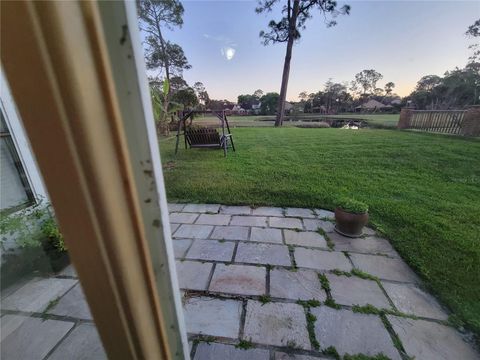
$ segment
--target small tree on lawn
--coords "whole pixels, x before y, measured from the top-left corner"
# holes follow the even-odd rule
[[[337,9],[337,2],[333,0],[287,0],[284,4],[282,10],[283,17],[278,21],[272,20],[268,23],[269,31],[260,31],[260,36],[263,40],[264,45],[281,42],[286,42],[287,46],[284,64],[281,87],[275,126],[281,126],[283,123],[286,97],[292,53],[294,41],[299,39],[301,35],[300,31],[306,28],[305,24],[308,19],[312,17],[312,10],[317,9],[325,17],[327,26],[330,27],[336,25],[336,21],[332,20],[339,14],[349,14],[350,8],[349,4]],[[256,10],[257,13],[271,12],[273,8],[280,0],[259,0]],[[330,20],[327,15],[330,15]]]

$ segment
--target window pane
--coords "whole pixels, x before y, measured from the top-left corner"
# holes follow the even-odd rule
[[[0,142],[0,195],[1,199],[0,204],[0,210],[8,209],[29,202],[29,197],[22,181],[18,168],[21,164],[16,161],[15,150],[11,139],[9,135],[1,137]]]

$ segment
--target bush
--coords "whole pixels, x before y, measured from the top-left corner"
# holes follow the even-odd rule
[[[341,198],[336,202],[336,206],[347,212],[357,214],[362,214],[368,212],[368,205],[362,202],[349,198]]]

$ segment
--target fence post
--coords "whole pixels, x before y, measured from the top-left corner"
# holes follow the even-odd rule
[[[410,128],[410,122],[413,114],[412,109],[406,108],[402,108],[401,111],[399,121],[397,125],[397,128],[400,129],[405,129]]]
[[[463,121],[461,125],[460,134],[464,136],[480,136],[480,106],[476,105],[468,108],[464,115]]]

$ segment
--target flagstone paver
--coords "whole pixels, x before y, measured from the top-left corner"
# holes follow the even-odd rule
[[[48,360],[65,360],[68,353],[68,359],[76,359],[107,360],[107,357],[95,326],[91,324],[82,323],[73,330],[48,358]]]
[[[334,231],[334,223],[328,221],[316,219],[303,219],[303,223],[306,231],[316,231],[319,229],[323,230],[324,232],[329,233]]]
[[[1,310],[14,310],[26,312],[41,312],[49,305],[50,301],[54,300],[63,295],[78,282],[74,279],[38,278],[34,278],[10,295],[1,301]]]
[[[210,238],[212,239],[225,240],[248,240],[249,234],[249,227],[239,226],[216,226]]]
[[[252,227],[251,231],[250,240],[251,241],[272,243],[283,244],[283,241],[282,230],[278,229],[264,228]]]
[[[174,223],[187,224],[193,224],[195,221],[199,216],[198,214],[194,213],[183,213],[177,212],[179,213],[170,213],[169,218],[170,216],[170,222]]]
[[[2,335],[1,350],[1,359],[43,359],[68,332],[74,326],[73,322],[60,321],[47,319],[35,318],[17,315],[11,315],[7,314],[1,318],[1,331]]]
[[[294,300],[306,300],[315,299],[321,301],[326,301],[326,295],[319,280],[317,271],[298,269],[297,271],[293,271],[286,269],[272,269],[270,273],[270,295],[273,297],[284,298]]]
[[[327,360],[327,358],[323,357],[312,356],[306,355],[295,354],[279,352],[276,352],[275,355],[274,360]]]
[[[266,294],[266,269],[263,267],[239,265],[231,265],[217,264],[209,288],[210,291],[242,295],[261,295]]]
[[[318,209],[314,209],[314,211],[318,218],[323,219],[331,219],[333,220],[335,216],[334,217],[334,212],[328,210]]]
[[[286,244],[314,247],[327,248],[327,242],[323,236],[316,232],[302,232],[290,230],[284,230],[284,236]]]
[[[417,316],[441,320],[448,320],[448,314],[443,310],[434,297],[418,288],[418,287],[406,284],[396,284],[383,282],[382,285],[397,309],[403,313],[412,314]]]
[[[170,223],[170,227],[171,233],[172,234],[177,230],[180,225],[181,224]]]
[[[387,255],[393,257],[398,257],[398,255],[389,242],[385,239],[377,237],[355,238],[351,238],[345,237],[335,232],[327,235],[333,242],[335,246],[335,250],[340,251],[344,251],[364,253],[371,254],[380,254]]]
[[[225,300],[207,297],[192,297],[187,300],[184,306],[187,331],[189,333],[199,334],[230,338],[238,338],[240,329],[240,321],[242,310],[242,302],[235,300]]]
[[[373,229],[365,228],[363,239],[348,239],[332,231],[335,223],[321,219],[334,217],[332,212],[316,209],[313,214],[309,209],[263,207],[254,209],[244,206],[223,206],[216,204],[170,204],[171,220],[175,256],[181,259],[176,264],[190,346],[194,359],[228,360],[309,360],[331,358],[311,348],[304,307],[294,303],[299,299],[325,301],[327,295],[321,286],[317,273],[324,273],[329,280],[331,297],[342,306],[338,311],[323,305],[309,310],[316,319],[313,323],[316,337],[322,350],[333,345],[339,353],[375,355],[381,351],[391,359],[401,359],[393,345],[392,337],[398,335],[408,356],[423,360],[480,359],[480,355],[468,342],[471,338],[438,321],[447,319],[447,314],[433,297],[417,286],[418,277],[400,258],[388,241],[380,237]],[[103,349],[74,269],[72,265],[60,272],[44,278],[25,279],[2,291],[1,333],[0,356],[6,359],[107,359]],[[346,308],[355,305],[371,304],[378,308],[391,308],[420,317],[416,320],[388,315],[388,321],[384,324],[378,315],[356,313]],[[352,276],[334,275],[332,269],[350,271],[354,267],[381,278],[383,289],[374,281]],[[320,227],[335,245],[335,252],[315,248],[318,244],[327,245],[317,232]],[[235,347],[241,339],[252,341],[253,348],[246,350]],[[260,295],[269,295],[270,302],[263,304],[258,301]],[[213,336],[208,342],[197,343],[198,336]]]
[[[284,209],[277,207],[260,207],[252,209],[252,215],[263,216],[283,216],[284,212]]]
[[[418,282],[418,278],[412,270],[400,259],[394,259],[383,256],[350,253],[350,257],[356,267],[363,271],[380,278],[381,279],[391,280],[403,282],[411,282],[413,283]]]
[[[302,222],[300,219],[296,218],[271,217],[270,217],[269,218],[269,226],[275,228],[295,229],[299,229],[302,230],[303,228]]]
[[[214,227],[210,225],[196,225],[182,224],[173,235],[176,238],[185,238],[200,239],[204,239],[208,238]]]
[[[344,271],[350,271],[352,267],[349,261],[345,255],[341,252],[327,251],[309,249],[301,248],[295,248],[294,256],[298,267],[309,268],[319,270],[331,270],[338,269]]]
[[[208,283],[213,264],[209,263],[205,263],[190,261],[177,261],[176,264],[177,274],[180,286],[180,288],[184,289],[197,290],[206,290],[208,286]]]
[[[210,360],[214,359],[231,360],[269,360],[270,358],[269,351],[264,349],[239,349],[232,345],[221,344],[217,343],[207,343],[203,342],[198,345],[195,355],[194,360]]]
[[[291,266],[291,262],[288,247],[283,245],[279,245],[259,243],[239,243],[235,258],[235,262],[239,262],[261,264]]]
[[[451,360],[455,359],[468,360],[479,360],[480,354],[464,341],[460,335],[452,328],[432,322],[423,320],[416,320],[392,316],[387,317],[395,332],[399,337],[407,354],[411,357],[415,357],[415,359],[428,360]]]
[[[168,208],[169,212],[178,212],[182,211],[185,206],[185,204],[172,203],[168,203]]]
[[[93,319],[88,305],[85,298],[80,284],[78,283],[60,299],[58,303],[50,309],[47,313],[62,316],[68,316],[77,318],[82,319],[92,320]]]
[[[231,219],[231,215],[215,214],[201,214],[198,219],[197,218],[196,224],[209,225],[228,225]]]
[[[311,218],[315,218],[315,215],[313,211],[309,209],[299,208],[286,208],[286,210],[285,215],[288,217],[292,217]]]
[[[233,254],[235,246],[234,242],[223,242],[211,240],[195,240],[189,250],[186,256],[187,259],[211,260],[222,261],[231,261]]]
[[[259,216],[233,216],[231,221],[231,225],[245,226],[249,226],[264,227],[267,225],[267,217]]]
[[[371,228],[367,227],[364,227],[363,232],[364,235],[371,236],[376,235],[376,231]]]
[[[191,245],[193,241],[192,239],[175,239],[173,242],[174,253],[176,258],[183,258],[185,255],[188,249]]]
[[[77,277],[77,274],[75,269],[72,263],[66,267],[58,274],[59,276],[72,277]]]
[[[220,213],[224,214],[237,215],[250,215],[252,211],[252,209],[248,206],[221,206],[220,211]]]
[[[347,353],[352,355],[360,353],[372,356],[382,353],[393,360],[402,360],[394,345],[390,336],[379,317],[374,315],[355,313],[348,310],[337,310],[324,306],[311,309],[312,314],[317,318],[315,325],[315,334],[321,348],[326,348],[331,346],[335,347],[338,353],[342,356]]]
[[[257,301],[249,300],[247,304],[244,333],[243,338],[252,342],[271,345],[296,347],[309,350],[311,347],[306,326],[306,321],[304,309],[300,305],[289,303],[269,303],[263,304]]]
[[[188,204],[181,210],[184,212],[205,213],[218,213],[220,208],[220,204]]]
[[[331,274],[327,274],[326,276],[329,281],[331,296],[338,304],[345,305],[360,305],[362,306],[370,304],[380,309],[390,309],[391,306],[383,292],[375,281],[363,279],[353,276],[349,277],[345,276],[339,276]]]

